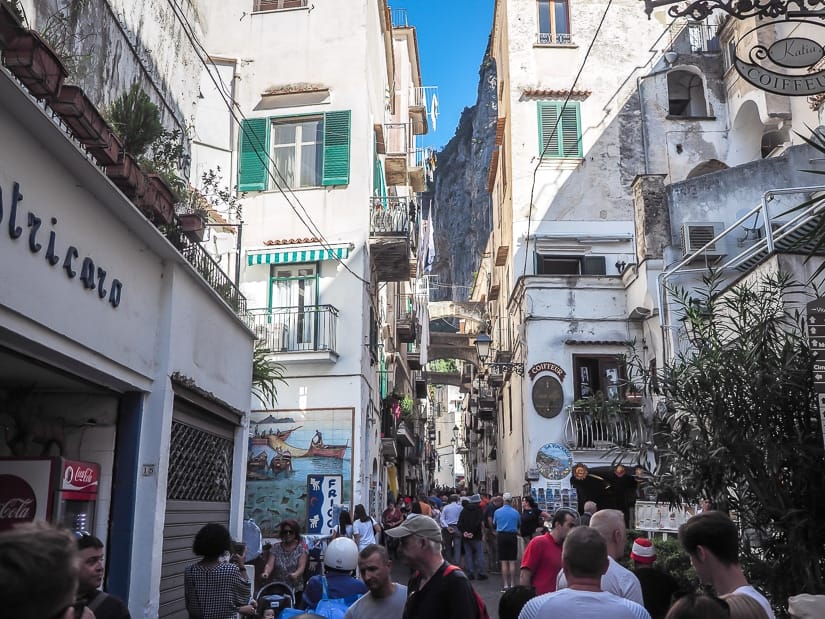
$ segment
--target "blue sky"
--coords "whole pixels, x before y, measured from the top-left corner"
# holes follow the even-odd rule
[[[464,108],[475,104],[478,81],[478,72],[488,40],[492,24],[493,0],[405,0],[390,4],[393,9],[406,9],[410,26],[415,26],[418,41],[423,85],[438,86],[439,107],[440,111],[436,132],[431,132],[424,137],[424,146],[443,147],[454,134],[461,112]]]

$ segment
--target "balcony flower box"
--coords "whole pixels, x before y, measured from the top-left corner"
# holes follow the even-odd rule
[[[114,164],[106,167],[106,174],[121,190],[128,197],[134,200],[143,194],[146,182],[145,176],[139,167],[136,160],[132,156],[122,151],[119,160]]]
[[[35,31],[29,30],[13,40],[11,46],[3,50],[3,61],[5,65],[26,87],[33,96],[39,99],[51,99],[57,97],[67,73],[65,68],[57,55],[43,39]]]
[[[177,215],[181,231],[185,234],[192,240],[196,242],[202,242],[204,238],[206,227],[206,221],[200,213],[185,213]]]
[[[0,0],[0,49],[6,49],[12,46],[17,38],[24,34],[25,31],[17,17],[6,2]]]
[[[147,174],[145,177],[145,190],[139,201],[139,206],[151,221],[157,224],[169,224],[173,223],[175,217],[174,206],[176,199],[175,194],[161,177],[155,174]]]
[[[86,96],[80,87],[72,85],[64,85],[61,89],[59,95],[50,101],[50,105],[70,129],[75,138],[79,141],[93,154],[99,165],[108,166],[117,164],[122,147],[120,142],[96,107]]]

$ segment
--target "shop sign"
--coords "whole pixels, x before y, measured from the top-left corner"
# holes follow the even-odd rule
[[[5,475],[0,475],[0,531],[10,529],[16,524],[34,521],[37,510],[37,501],[34,491],[27,481],[16,475]]]
[[[99,298],[116,309],[122,301],[123,283],[116,278],[111,278],[107,270],[98,264],[88,255],[81,258],[81,252],[75,245],[69,245],[64,251],[59,242],[57,228],[58,220],[55,216],[43,218],[30,209],[24,218],[22,209],[23,193],[19,183],[14,181],[10,199],[4,202],[2,187],[0,187],[0,224],[6,219],[8,236],[14,242],[26,235],[28,249],[32,254],[41,255],[48,266],[53,267],[62,262],[62,269],[69,279],[78,279],[87,291],[96,291]]]
[[[820,70],[815,69],[825,55],[825,50],[822,45],[812,38],[797,36],[781,39],[768,46],[756,45],[747,50],[747,60],[742,60],[746,50],[739,47],[755,38],[755,34],[762,28],[774,28],[776,23],[772,22],[757,26],[741,37],[736,47],[733,63],[740,75],[752,85],[765,91],[786,96],[808,96],[825,92],[825,67]],[[796,19],[792,19],[781,23],[798,23],[803,33],[813,32],[820,40],[825,33],[819,28],[825,28],[825,24]]]
[[[818,298],[809,302],[806,307],[807,319],[807,328],[809,345],[813,359],[812,367],[813,375],[813,389],[816,394],[823,435],[823,442],[825,442],[825,298]]]
[[[337,524],[336,518],[339,512],[339,507],[343,500],[343,475],[307,475],[307,534],[312,535],[329,535]]]
[[[529,377],[533,380],[540,372],[547,371],[556,374],[562,382],[566,375],[565,370],[557,364],[552,362],[541,362],[531,367],[528,372]]]

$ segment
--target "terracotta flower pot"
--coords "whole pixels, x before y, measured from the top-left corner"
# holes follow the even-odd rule
[[[127,153],[122,152],[120,157],[116,163],[106,167],[106,174],[121,190],[128,197],[134,200],[143,194],[146,182],[145,176],[139,167],[135,159]]]
[[[181,231],[185,233],[189,238],[197,242],[202,242],[204,238],[206,228],[205,221],[201,215],[196,213],[187,213],[178,215],[178,220]]]
[[[5,49],[11,47],[16,39],[21,35],[25,34],[25,30],[20,22],[9,6],[4,2],[0,2],[0,49]]]
[[[3,50],[3,61],[5,65],[26,87],[33,96],[39,99],[49,99],[57,97],[67,73],[62,63],[57,55],[41,37],[35,31],[29,30],[13,40],[11,46]]]
[[[174,209],[176,198],[174,193],[160,176],[153,174],[147,174],[146,177],[149,190],[153,194],[151,202],[147,199],[142,200],[143,207],[142,208],[154,223],[171,224],[174,220],[175,216]]]
[[[122,147],[120,142],[98,110],[79,87],[72,85],[64,85],[56,98],[50,101],[50,105],[69,127],[74,135],[93,155],[99,164],[103,166],[117,165]]]

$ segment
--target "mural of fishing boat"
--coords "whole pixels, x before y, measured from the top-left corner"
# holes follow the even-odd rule
[[[284,452],[282,453],[278,453],[269,461],[269,469],[274,473],[285,471],[293,471],[292,462],[292,455],[288,452]]]
[[[348,446],[346,444],[342,445],[329,445],[323,444],[319,445],[311,444],[307,452],[307,456],[331,457],[334,458],[343,459]]]
[[[262,469],[266,467],[267,463],[267,457],[266,453],[262,451],[258,454],[254,456],[249,457],[247,465],[248,469]]]
[[[251,438],[251,444],[254,446],[266,445],[270,444],[270,437],[276,438],[282,441],[286,441],[293,432],[304,426],[296,426],[287,430],[275,430],[274,432],[270,429],[269,433],[259,432],[261,433],[256,432]]]

